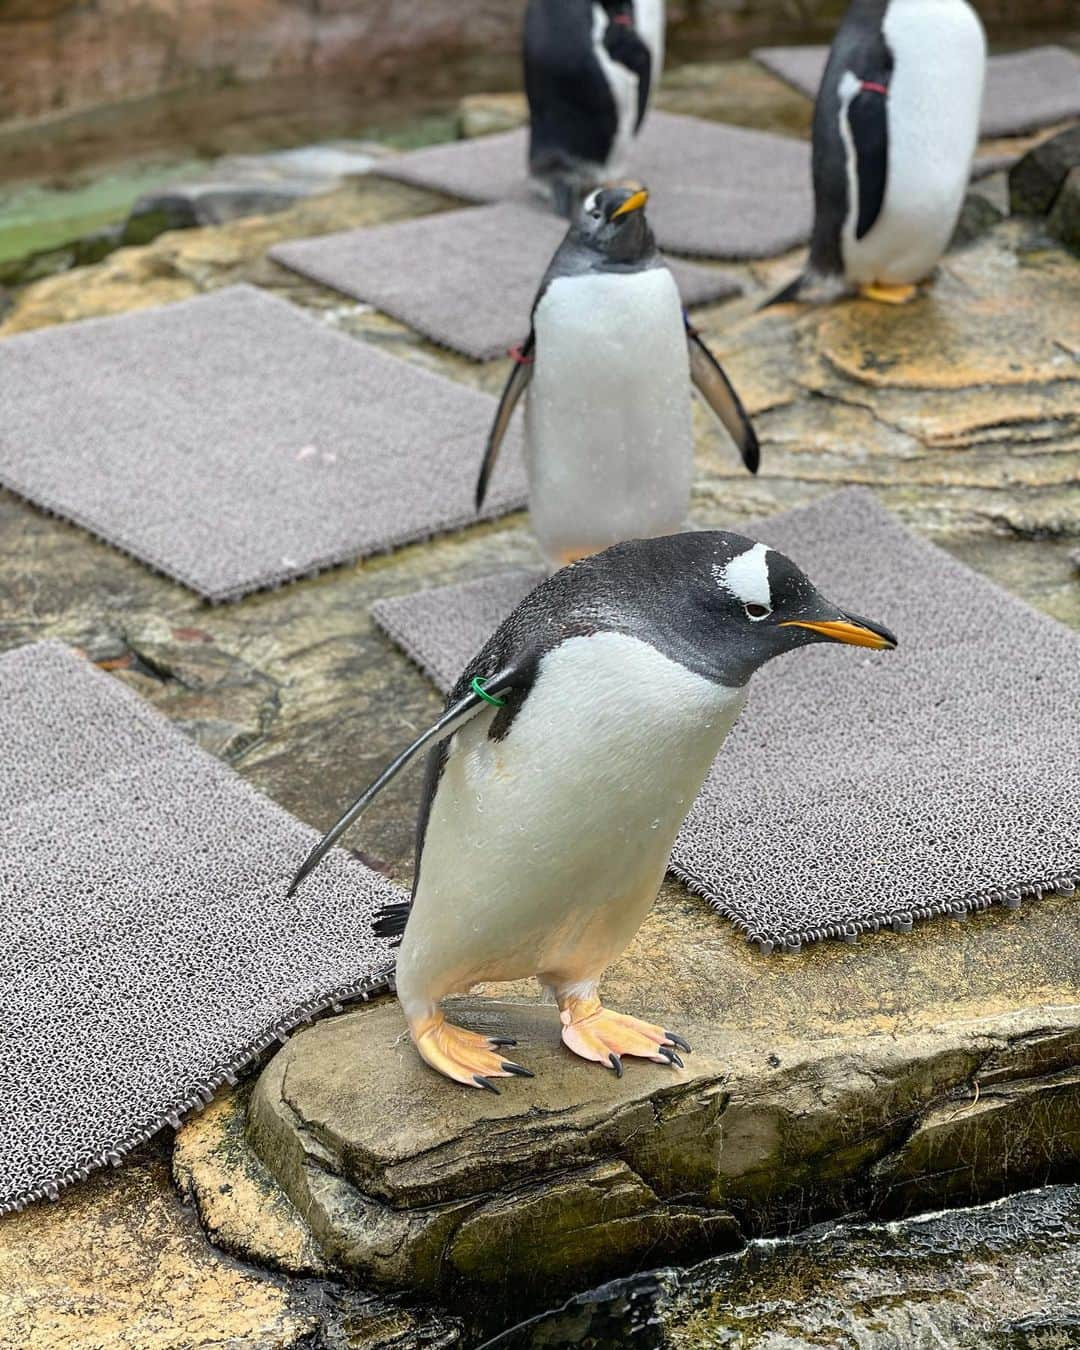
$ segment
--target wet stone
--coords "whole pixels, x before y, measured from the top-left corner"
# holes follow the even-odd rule
[[[1044,215],[1052,208],[1071,169],[1080,165],[1080,124],[1076,124],[1039,144],[1022,157],[1009,173],[1011,210],[1016,213]]]

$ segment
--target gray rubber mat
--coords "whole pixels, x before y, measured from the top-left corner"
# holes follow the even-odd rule
[[[197,747],[122,685],[58,643],[45,641],[0,656],[0,918],[4,932],[0,968],[0,1214],[47,1195],[122,1155],[203,1102],[269,1045],[328,1007],[384,987],[393,954],[370,929],[375,910],[403,894],[386,880],[337,849],[291,901],[284,898],[290,877],[318,836]]]
[[[709,258],[751,258],[773,256],[806,241],[813,220],[808,143],[796,139],[673,114],[652,113],[632,151],[628,171],[650,188],[649,218],[662,249]],[[527,131],[518,130],[426,148],[378,162],[378,174],[476,202],[531,199],[526,177]]]
[[[988,58],[980,131],[982,137],[999,137],[1021,134],[1080,115],[1080,57],[1060,46],[1044,46]],[[815,98],[828,54],[827,46],[764,47],[751,53],[762,66],[810,98]]]
[[[511,345],[527,336],[532,302],[547,265],[566,232],[566,223],[535,207],[506,202],[276,245],[269,253],[275,261],[303,275],[373,305],[444,346],[481,361],[503,356]],[[669,263],[687,307],[726,298],[740,292],[740,283],[720,272],[673,259]]]
[[[0,483],[102,538],[213,601],[223,601],[472,522],[475,475],[496,406],[495,399],[386,354],[253,287],[239,286],[171,305],[45,329],[0,340]],[[511,455],[482,514],[493,517],[523,504],[526,488],[517,429]]]
[[[822,644],[768,665],[752,680],[749,701],[677,839],[671,870],[766,950],[827,938],[847,938],[888,925],[904,930],[916,919],[1020,902],[1054,888],[1069,892],[1080,879],[1080,781],[1072,768],[1080,759],[1080,637],[1007,594],[902,527],[864,490],[852,489],[757,524],[752,533],[796,559],[828,597],[887,624],[899,635],[900,647],[890,654]],[[376,603],[375,619],[445,690],[498,623],[539,578],[518,572]]]

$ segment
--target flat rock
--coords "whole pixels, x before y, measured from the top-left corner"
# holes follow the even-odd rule
[[[744,1235],[782,1229],[859,1206],[903,1213],[935,1199],[981,1198],[1064,1173],[1080,1160],[1080,1074],[1056,1066],[1080,1052],[1080,1010],[1045,1007],[952,1022],[902,1037],[860,1034],[787,1041],[654,1007],[648,1011],[686,1034],[696,1047],[682,1071],[631,1061],[622,1079],[571,1056],[560,1044],[554,1008],[464,1001],[453,1014],[475,1030],[517,1037],[516,1057],[535,1072],[535,1079],[508,1082],[498,1098],[438,1080],[409,1046],[398,1009],[385,1003],[321,1023],[292,1039],[259,1078],[249,1110],[249,1137],[331,1260],[365,1280],[468,1304],[480,1294],[491,1308],[543,1302],[649,1259],[672,1259],[740,1245]],[[1054,1044],[1039,1074],[1028,1044]],[[995,1066],[993,1086],[973,1087],[985,1065]],[[995,1151],[993,1168],[973,1166],[989,1146]],[[1023,1149],[1002,1146],[1020,1132],[1029,1140]]]

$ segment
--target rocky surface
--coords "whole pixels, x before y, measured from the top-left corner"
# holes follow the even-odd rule
[[[574,1344],[589,1350],[618,1350],[629,1343],[644,1350],[715,1350],[729,1346],[750,1350],[816,1350],[823,1346],[881,1350],[940,1347],[961,1350],[1065,1350],[1080,1344],[1080,1301],[1075,1294],[1080,1273],[1080,1189],[1073,1187],[1026,1194],[979,1209],[932,1215],[893,1224],[822,1225],[789,1240],[751,1243],[743,1252],[706,1261],[686,1272],[667,1268],[621,1280],[571,1300],[561,1309],[510,1330],[490,1343],[490,1350],[525,1350]]]
[[[519,1301],[541,1303],[646,1261],[738,1245],[744,1235],[793,1230],[824,1216],[864,1208],[884,1215],[972,1201],[1074,1173],[1080,1156],[1080,1009],[1024,1008],[1027,990],[1017,987],[1016,1011],[947,1022],[904,1035],[822,1035],[811,1014],[799,1027],[746,1029],[714,997],[683,1008],[657,1007],[641,955],[627,959],[637,976],[636,997],[613,1005],[676,1026],[696,1047],[682,1072],[633,1063],[622,1079],[572,1058],[559,1043],[556,1011],[524,1005],[466,1003],[455,1014],[468,1026],[519,1041],[514,1053],[537,1077],[505,1089],[500,1099],[441,1088],[408,1046],[399,1012],[385,1005],[335,1018],[293,1038],[257,1082],[249,1114],[249,1137],[332,1261],[379,1285],[424,1290],[452,1302],[512,1309]],[[764,969],[754,1019],[779,1021]]]
[[[460,1343],[460,1327],[453,1319],[417,1312],[332,1283],[282,1279],[231,1260],[209,1244],[192,1209],[182,1206],[170,1186],[167,1164],[151,1155],[116,1172],[93,1177],[55,1203],[6,1218],[0,1230],[0,1345],[20,1350],[188,1350],[308,1350],[317,1345],[343,1350],[440,1350]]]
[[[180,1135],[175,1175],[219,1247],[206,1245],[157,1159],[94,1179],[62,1200],[0,1224],[0,1273],[35,1255],[35,1281],[1,1281],[0,1343],[55,1344],[79,1307],[98,1316],[85,1272],[99,1248],[103,1308],[96,1346],[183,1345],[185,1300],[206,1308],[207,1345],[353,1344],[326,1320],[342,1299],[333,1266],[351,1263],[391,1282],[405,1263],[446,1296],[500,1287],[485,1229],[525,1235],[509,1262],[537,1298],[556,1286],[568,1252],[583,1280],[730,1245],[761,1228],[805,1225],[855,1198],[890,1214],[926,1204],[967,1202],[1054,1174],[1075,1147],[1074,1028],[1076,908],[1065,898],[844,944],[806,948],[800,957],[758,957],[698,899],[670,881],[631,948],[610,974],[605,996],[628,1011],[671,1013],[699,1042],[686,1076],[635,1064],[622,1082],[564,1057],[530,986],[501,987],[498,1015],[530,1028],[521,1057],[542,1075],[495,1097],[459,1093],[425,1075],[401,1040],[401,1018],[390,1001],[306,1031],[272,1063],[260,1092],[272,1127],[300,1081],[311,1120],[285,1148],[265,1146],[297,1206],[250,1156],[235,1099],[208,1111]],[[798,256],[737,268],[748,294],[697,316],[755,417],[763,444],[763,472],[753,480],[699,410],[695,521],[739,524],[850,482],[866,483],[917,529],[1045,612],[1080,627],[1080,588],[1072,558],[1080,531],[1077,269],[1038,220],[998,221],[946,259],[936,286],[902,311],[851,301],[826,309],[753,307],[798,268]],[[85,534],[0,491],[0,648],[51,635],[82,648],[270,796],[320,828],[440,706],[435,690],[370,623],[374,598],[537,561],[524,516],[514,516],[216,609]],[[264,259],[271,242],[446,208],[446,199],[369,176],[275,215],[176,232],[18,292],[3,334],[170,301],[243,279],[273,289],[346,332],[471,385],[497,392],[506,370],[460,360],[378,313],[293,276]],[[407,881],[417,783],[395,781],[356,841],[373,864]],[[378,1304],[400,1345],[449,1344],[455,1327]],[[313,1045],[330,1056],[321,1086],[305,1055]],[[147,1284],[157,1253],[169,1253],[157,1283]],[[553,1176],[542,1140],[563,1160]],[[320,1148],[341,1172],[315,1165]]]
[[[1017,213],[1044,215],[1051,210],[1069,172],[1080,163],[1080,124],[1076,124],[1044,141],[1024,155],[1011,169],[1009,175],[1011,209]]]

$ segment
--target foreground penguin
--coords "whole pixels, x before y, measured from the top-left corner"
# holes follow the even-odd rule
[[[978,134],[986,54],[983,26],[967,0],[853,0],[834,39],[816,102],[812,136],[815,218],[808,269],[775,297],[773,303],[799,296],[827,298],[856,287],[871,299],[900,304],[914,296],[917,283],[929,277],[950,241],[965,196]]]
[[[518,350],[493,423],[477,484],[476,507],[480,510],[513,410],[526,389],[525,448],[532,527],[552,570],[625,539],[673,533],[683,526],[689,506],[693,470],[692,383],[732,436],[750,472],[757,472],[760,451],[752,426],[723,371],[685,317],[676,283],[658,250],[644,211],[649,194],[641,187],[596,189],[587,199],[544,276],[532,307],[530,335]]]
[[[587,192],[603,180],[625,174],[627,152],[647,112],[651,88],[659,79],[662,66],[665,16],[663,0],[528,0],[524,29],[524,81],[530,112],[530,176],[560,214],[569,216]]]
[[[830,604],[786,556],[734,533],[700,532],[624,543],[555,574],[523,600],[468,667],[449,696],[443,716],[398,757],[317,846],[296,876],[295,888],[385,785],[422,749],[432,746],[418,825],[412,902],[384,909],[376,931],[402,937],[395,982],[414,1044],[426,1063],[460,1083],[494,1089],[491,1078],[529,1072],[501,1055],[505,1044],[447,1023],[439,1001],[481,983],[536,976],[558,1001],[564,1042],[576,1054],[622,1072],[622,1055],[682,1065],[677,1051],[690,1048],[675,1032],[603,1008],[597,989],[606,967],[626,948],[654,901],[676,834],[745,699],[747,681],[766,660],[823,640],[883,650],[897,645],[888,630]]]

